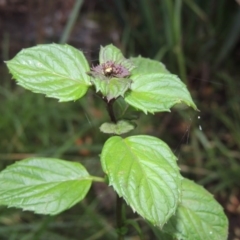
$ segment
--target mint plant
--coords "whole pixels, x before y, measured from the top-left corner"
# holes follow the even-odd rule
[[[181,176],[176,158],[166,143],[156,137],[145,135],[130,136],[129,132],[135,128],[134,118],[129,113],[134,110],[150,113],[169,111],[172,106],[179,103],[184,103],[196,110],[197,109],[185,85],[177,76],[170,73],[161,62],[141,57],[126,59],[118,48],[112,45],[100,48],[99,65],[90,67],[82,52],[68,45],[48,44],[25,49],[19,53],[11,60],[6,62],[7,66],[19,85],[36,93],[42,93],[48,97],[57,98],[60,102],[69,101],[75,101],[81,98],[90,90],[96,92],[106,104],[110,120],[100,126],[100,131],[110,136],[103,146],[100,156],[101,165],[106,177],[91,176],[82,164],[59,159],[34,157],[17,162],[9,166],[0,173],[0,204],[32,211],[36,213],[55,215],[73,206],[85,197],[94,181],[106,182],[117,194],[117,227],[118,239],[123,239],[130,220],[126,220],[122,213],[123,200],[150,224],[154,225],[160,232],[165,239],[203,240],[222,240],[227,239],[228,222],[222,208],[206,190],[192,181]],[[124,133],[128,133],[128,137],[122,137]],[[123,107],[119,110],[119,105]]]

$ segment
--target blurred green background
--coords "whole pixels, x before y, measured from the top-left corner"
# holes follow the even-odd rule
[[[200,111],[196,112],[187,108],[174,107],[171,113],[160,113],[153,115],[140,115],[137,128],[133,134],[148,134],[156,136],[168,143],[178,158],[182,174],[205,186],[223,206],[230,222],[229,239],[240,239],[240,80],[240,1],[222,0],[141,0],[135,1],[117,0],[0,0],[0,38],[1,42],[0,59],[0,169],[18,160],[33,156],[57,157],[73,161],[79,161],[85,165],[90,173],[103,176],[98,156],[107,137],[99,132],[99,125],[108,119],[104,104],[91,94],[76,102],[61,103],[18,87],[9,74],[3,61],[10,59],[21,49],[43,43],[67,43],[83,51],[91,64],[96,64],[100,46],[112,43],[121,49],[127,57],[140,55],[162,61],[172,73],[179,75],[187,85]],[[116,239],[114,213],[115,209],[115,193],[103,184],[93,184],[87,198],[73,208],[55,217],[37,215],[19,210],[0,207],[0,240],[75,240]],[[143,232],[143,239],[158,239],[158,233],[129,209],[126,209],[128,217],[135,218]],[[127,239],[132,240],[141,239],[134,227],[129,229]]]

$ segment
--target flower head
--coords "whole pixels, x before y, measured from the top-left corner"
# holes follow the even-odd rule
[[[125,67],[121,64],[116,63],[113,61],[105,61],[107,62],[103,63],[91,68],[90,75],[94,76],[95,77],[101,77],[112,78],[114,77],[119,78],[124,78],[130,76],[130,71]]]

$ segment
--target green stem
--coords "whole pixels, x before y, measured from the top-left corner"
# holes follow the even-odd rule
[[[110,118],[112,122],[116,123],[117,121],[116,116],[115,118],[115,114],[113,108],[113,104],[115,100],[116,99],[113,99],[109,101],[108,102],[106,98],[105,101],[107,105],[107,110]]]
[[[117,228],[118,240],[124,240],[124,235],[125,235],[122,231],[122,229],[124,226],[125,217],[123,216],[124,214],[122,213],[123,205],[123,199],[121,198],[117,195],[116,200],[116,222]],[[104,99],[107,105],[107,110],[110,118],[112,122],[116,123],[117,121],[114,111],[113,106],[113,102],[114,104],[115,99],[113,99],[109,101],[106,100],[108,99]]]
[[[95,176],[90,176],[91,180],[98,182],[106,182],[104,178],[99,177]]]

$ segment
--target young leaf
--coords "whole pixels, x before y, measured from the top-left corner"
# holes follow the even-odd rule
[[[157,73],[169,73],[164,64],[158,61],[146,58],[139,56],[140,57],[130,58],[130,59],[132,63],[133,63],[135,67],[131,72],[131,76],[136,75],[146,74]]]
[[[111,134],[120,135],[128,132],[132,130],[136,127],[136,124],[130,121],[125,120],[121,120],[116,123],[117,124],[113,123],[103,123],[100,127],[100,131],[104,133]]]
[[[115,189],[119,196],[122,196],[130,206],[144,218],[161,227],[175,213],[180,197],[181,179],[176,162],[176,158],[166,144],[157,138],[149,136],[140,135],[138,136],[132,136],[124,139],[117,136],[111,137],[104,145],[101,156],[101,162],[104,172],[108,175],[109,183]]]
[[[125,67],[129,70],[131,70],[135,67],[132,63],[132,62],[126,59],[123,55],[120,49],[111,44],[108,45],[104,47],[101,46],[99,57],[99,63],[102,64],[107,62],[108,61],[112,61],[118,64],[120,64]]]
[[[125,59],[120,49],[111,44],[108,45],[104,47],[101,46],[100,50],[99,59],[99,63],[102,64],[108,61],[113,61],[117,63],[119,63],[124,59]]]
[[[16,55],[12,60],[6,62],[10,72],[17,81],[19,85],[36,93],[42,93],[49,97],[57,98],[60,102],[75,100],[80,98],[87,92],[88,88],[91,84],[90,81],[90,77],[85,73],[89,71],[89,66],[82,52],[68,45],[48,44],[44,45],[41,45],[23,50]]]
[[[172,106],[178,103],[183,102],[197,110],[197,108],[192,99],[189,92],[186,87],[184,83],[175,75],[170,74],[152,73],[154,74],[149,74],[135,75],[130,78],[134,81],[131,85],[131,91],[127,92],[125,97],[125,101],[132,106],[136,108],[141,110],[146,113],[148,112],[152,113],[156,112],[169,111]]]
[[[227,218],[224,213],[222,207],[214,200],[213,196],[202,187],[187,179],[183,179],[182,184],[182,200],[178,207],[175,215],[171,217],[167,224],[164,226],[163,231],[173,235],[174,239],[189,240],[203,240],[226,240],[228,233],[228,222]]]
[[[100,91],[104,97],[105,95],[108,101],[109,101],[114,98],[116,99],[120,96],[124,96],[125,92],[130,88],[132,81],[131,79],[123,78],[118,78],[104,79],[104,80],[96,78],[92,80],[96,88],[96,92]]]
[[[84,198],[88,191],[91,185],[91,180],[88,173],[84,167],[80,164],[57,159],[47,158],[33,158],[20,161],[8,167],[0,173],[0,205],[6,205],[9,207],[14,207],[21,208],[24,210],[34,211],[35,213],[55,215],[71,207]]]

